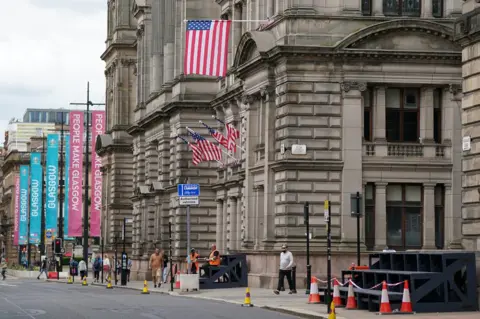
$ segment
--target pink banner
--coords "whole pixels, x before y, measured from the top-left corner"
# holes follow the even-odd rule
[[[68,226],[68,237],[78,237],[82,236],[82,199],[83,177],[83,164],[84,156],[83,152],[84,132],[84,115],[83,111],[71,111],[69,115],[70,137],[69,171],[68,206],[69,211]]]
[[[14,239],[13,244],[14,246],[18,246],[19,240],[19,232],[20,204],[20,177],[18,174],[15,178],[15,183],[14,204]]]
[[[91,164],[92,166],[91,171],[92,181],[91,194],[90,237],[100,237],[101,229],[101,218],[102,196],[102,171],[101,173],[102,159],[95,152],[96,141],[98,136],[104,134],[105,130],[105,111],[92,111],[92,147]]]

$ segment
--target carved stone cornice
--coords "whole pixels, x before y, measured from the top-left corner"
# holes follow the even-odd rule
[[[130,65],[135,65],[136,63],[136,59],[120,59],[120,64],[125,67],[132,66]]]
[[[241,96],[241,103],[245,105],[248,105],[253,103],[257,98],[257,96],[255,95],[249,94],[245,94]]]
[[[340,84],[342,91],[347,92],[348,92],[351,90],[358,90],[361,92],[365,91],[367,87],[366,83],[365,82],[349,81],[344,81],[346,82],[341,82]]]

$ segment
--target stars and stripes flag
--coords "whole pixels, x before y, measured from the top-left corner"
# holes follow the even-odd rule
[[[208,130],[211,136],[221,145],[227,149],[228,149],[228,140],[223,134],[216,130],[212,128],[206,124],[202,122],[201,122]]]
[[[226,124],[227,138],[227,149],[232,151],[235,152],[236,152],[236,140],[240,137],[240,133],[232,124],[228,123]]]
[[[227,20],[187,20],[186,39],[184,61],[184,74],[195,74],[220,77],[225,77],[227,70],[228,46],[231,25],[231,21]]]
[[[200,146],[190,143],[188,143],[188,144],[192,151],[192,163],[195,165],[197,165],[203,161],[203,155],[202,150],[198,147]]]
[[[189,132],[191,136],[192,136],[202,153],[202,158],[207,161],[220,161],[222,157],[222,153],[220,148],[218,146],[207,140],[199,134],[194,131],[190,129],[188,129]]]

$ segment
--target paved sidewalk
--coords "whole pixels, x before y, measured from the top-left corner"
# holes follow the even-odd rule
[[[251,301],[254,306],[295,315],[304,318],[315,318],[328,319],[327,306],[323,304],[308,304],[308,295],[306,295],[304,290],[299,290],[299,294],[291,295],[284,291],[279,295],[274,295],[272,291],[267,289],[251,288]],[[230,303],[241,305],[243,303],[245,295],[245,288],[240,288],[205,290],[201,290],[197,292],[181,292],[175,288],[173,292],[169,292],[170,284],[162,284],[161,288],[152,288],[152,283],[148,281],[150,293],[166,294],[191,298],[204,299]],[[480,315],[479,311],[474,313],[418,314],[414,315],[416,319],[478,319]],[[364,311],[336,309],[337,319],[370,319],[376,316],[374,313]],[[114,289],[131,289],[139,291],[143,290],[143,282],[139,281],[135,281],[129,282],[127,286],[120,286],[120,280],[117,286],[112,282]],[[383,315],[382,319],[387,318],[399,317],[394,315]],[[102,284],[94,284],[96,286],[106,286],[106,283]],[[92,280],[89,278],[89,285],[92,285]],[[80,284],[82,281],[76,281],[75,284]],[[66,282],[64,279],[59,282]],[[54,282],[57,280],[48,280]]]

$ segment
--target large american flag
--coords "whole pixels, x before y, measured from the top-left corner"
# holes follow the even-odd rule
[[[207,161],[220,161],[222,157],[222,153],[219,147],[206,139],[194,131],[193,130],[189,130],[190,135],[191,135],[196,142],[199,148],[202,152],[203,159]]]
[[[228,142],[227,145],[227,149],[231,151],[236,152],[236,140],[240,137],[240,133],[232,124],[228,123],[226,125],[227,134],[227,138]]]
[[[195,74],[220,77],[225,77],[227,69],[228,46],[230,31],[231,21],[227,20],[192,20],[187,22],[186,39],[184,61],[184,74]]]

